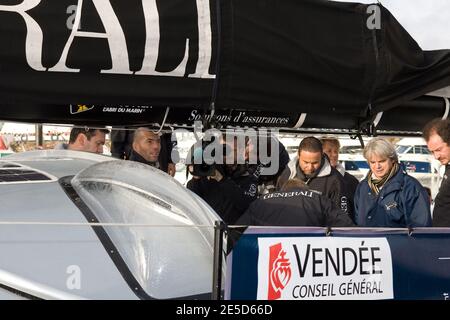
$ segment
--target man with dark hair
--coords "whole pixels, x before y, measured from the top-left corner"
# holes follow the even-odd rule
[[[279,178],[277,184],[277,188],[279,191],[286,181],[290,179],[297,178],[304,182],[310,189],[315,190],[332,200],[333,203],[347,213],[348,207],[347,199],[344,193],[343,178],[337,170],[331,166],[329,160],[324,154],[320,140],[311,136],[303,139],[299,145],[298,156],[289,163]]]
[[[423,136],[427,143],[428,148],[437,160],[439,160],[441,164],[445,165],[445,171],[438,194],[436,196],[434,201],[433,218],[433,227],[450,227],[450,178],[449,180],[450,172],[450,119],[434,119],[426,124],[423,130]]]
[[[283,186],[280,192],[269,193],[262,196],[251,204],[247,211],[237,220],[236,225],[273,226],[311,226],[324,227],[328,226],[341,227],[350,227],[355,225],[348,216],[348,215],[338,208],[326,197],[322,196],[319,192],[309,189],[304,182],[298,179],[289,179]]]
[[[128,127],[112,127],[111,136],[111,153],[112,157],[118,158],[124,160],[128,160],[131,152],[131,147],[133,140],[135,130]]]
[[[105,136],[109,133],[109,129],[103,128],[74,127],[71,131],[69,140],[69,144],[59,144],[55,146],[55,149],[64,149],[78,151],[82,151],[101,154],[103,153],[103,147],[105,143]]]

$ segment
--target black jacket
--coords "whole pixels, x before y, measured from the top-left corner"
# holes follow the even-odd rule
[[[229,175],[244,191],[246,196],[254,200],[258,197],[258,186],[264,184],[267,186],[271,184],[275,184],[278,178],[284,170],[289,162],[289,156],[283,144],[276,139],[272,137],[272,144],[278,143],[278,166],[275,173],[269,174],[268,168],[272,171],[271,162],[263,163],[258,160],[257,164],[241,164]]]
[[[236,183],[241,189],[245,197],[247,197],[250,202],[257,199],[258,193],[259,178],[261,171],[261,165],[253,165],[243,164],[238,166],[235,170],[231,172],[226,167],[226,175]]]
[[[359,181],[356,177],[352,175],[347,172],[345,172],[343,177],[344,183],[344,185],[346,188],[349,196],[350,194],[352,197],[353,198],[357,187],[359,183]]]
[[[328,158],[325,155],[322,159],[321,167],[318,169],[318,173],[313,177],[308,179],[298,165],[298,157],[294,158],[285,169],[279,178],[277,184],[277,190],[280,190],[284,183],[290,179],[297,178],[305,182],[310,189],[318,191],[323,195],[332,200],[334,204],[345,212],[347,212],[348,208],[347,198],[345,195],[343,177],[337,170],[330,165]]]
[[[440,186],[439,191],[435,199],[435,203],[433,211],[433,219],[432,223],[433,227],[450,227],[450,164],[447,164],[443,179]]]
[[[345,171],[345,169],[342,165],[338,164],[336,167],[337,171],[340,173],[343,178],[343,185],[344,189],[343,193],[346,197],[348,206],[346,211],[354,222],[355,222],[354,202],[354,198],[357,187],[359,183],[359,181],[357,178]]]
[[[110,135],[111,139],[111,153],[113,157],[121,159],[129,159],[134,132],[133,130],[126,130],[126,128],[113,127]]]
[[[359,182],[357,178],[350,174],[346,172],[345,173],[343,177],[344,185],[344,193],[347,198],[347,212],[353,221],[355,221],[354,202],[354,198],[357,186],[358,186]]]
[[[134,161],[142,163],[159,169],[160,167],[158,162],[149,162],[133,149],[132,148],[130,154],[129,159],[130,161]]]
[[[300,188],[296,188],[286,192],[276,192],[265,195],[252,203],[249,208],[244,214],[235,224],[240,225],[271,226],[312,226],[323,227],[327,226],[344,227],[350,227],[355,225],[348,216],[340,209],[335,207],[329,199],[312,190]]]
[[[132,161],[131,156],[134,131],[132,130],[125,130],[126,128],[117,129],[116,130],[114,126],[111,135],[111,150],[112,156],[121,159],[128,159]],[[158,158],[158,162],[161,170],[168,173],[168,167],[169,163],[177,163],[179,160],[179,156],[178,151],[174,150],[175,149],[178,141],[172,141],[172,133],[164,133],[161,137],[161,148],[160,153]],[[176,157],[172,160],[172,154]]]
[[[228,178],[224,178],[219,182],[213,179],[209,179],[206,177],[202,177],[199,179],[191,179],[187,184],[187,188],[195,193],[211,206],[222,219],[228,224],[234,224],[239,217],[243,214],[248,207],[251,201],[248,197],[245,196],[243,191],[235,182]]]

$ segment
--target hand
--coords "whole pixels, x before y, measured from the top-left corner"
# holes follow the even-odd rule
[[[193,175],[193,165],[189,165],[188,168],[189,173],[192,175],[193,179],[197,180],[201,179],[201,177]]]
[[[213,176],[208,177],[208,179],[213,179],[217,181],[218,182],[219,182],[223,179],[223,175],[217,170],[215,170],[215,175]]]
[[[168,174],[172,176],[173,177],[175,176],[176,170],[176,165],[173,163],[169,163],[168,166]]]

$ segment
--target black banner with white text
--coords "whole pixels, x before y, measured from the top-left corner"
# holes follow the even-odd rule
[[[91,105],[150,105],[156,107],[187,108],[206,108],[267,111],[319,115],[331,127],[339,128],[343,118],[346,127],[357,127],[359,123],[430,92],[450,85],[450,50],[423,51],[389,12],[383,6],[308,0],[89,0],[0,0],[0,108],[8,110],[17,105],[27,106],[29,113],[35,105],[64,105],[81,103]],[[21,121],[28,117],[26,111],[15,119]]]

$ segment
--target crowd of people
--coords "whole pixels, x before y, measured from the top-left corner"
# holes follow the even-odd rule
[[[361,182],[345,171],[339,161],[339,140],[335,138],[318,138],[311,136],[302,139],[299,145],[297,155],[292,161],[282,143],[274,137],[268,139],[269,150],[278,150],[278,168],[268,176],[263,171],[271,164],[258,158],[254,164],[248,161],[254,144],[250,139],[246,140],[243,150],[239,148],[237,136],[231,139],[220,138],[225,147],[223,156],[233,160],[199,169],[193,161],[197,152],[202,152],[203,146],[198,150],[193,146],[186,160],[188,171],[192,176],[186,187],[207,202],[222,218],[227,224],[248,225],[294,226],[383,227],[407,228],[426,227],[450,227],[450,124],[450,120],[434,119],[423,128],[423,136],[431,153],[445,166],[445,173],[434,203],[433,216],[430,209],[430,192],[406,172],[399,161],[394,145],[387,140],[379,137],[373,138],[364,148],[363,155],[371,169]],[[174,176],[177,159],[173,159],[176,141],[172,141],[171,134],[162,134],[146,128],[139,128],[132,131],[117,131],[111,135],[112,155],[119,158],[146,164]],[[65,149],[101,153],[108,129],[73,128],[69,143],[57,147]],[[239,155],[243,157],[244,163],[238,162]]]

